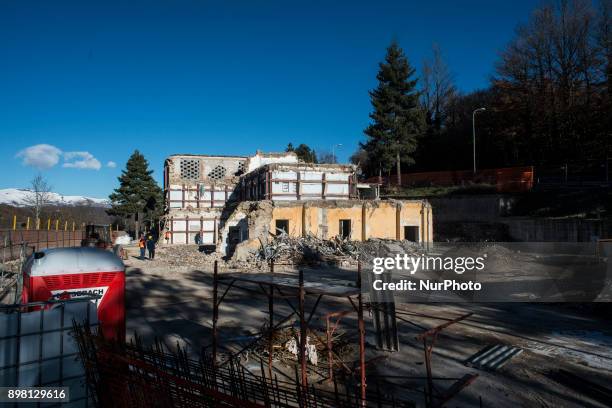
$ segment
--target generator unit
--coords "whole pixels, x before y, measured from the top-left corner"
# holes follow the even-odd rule
[[[125,267],[122,261],[111,252],[100,248],[83,247],[45,249],[30,256],[23,267],[23,280],[22,303],[41,301],[57,300],[90,296],[97,302],[98,318],[102,334],[107,338],[125,339]]]

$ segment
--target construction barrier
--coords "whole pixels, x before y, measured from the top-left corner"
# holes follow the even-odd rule
[[[66,231],[73,231],[83,229],[85,228],[86,223],[78,223],[73,221],[58,219],[47,218],[21,217],[16,216],[18,215],[13,215],[10,219],[10,224],[9,228],[13,230],[23,229],[24,230],[53,230],[57,231],[61,230]]]
[[[29,255],[32,251],[36,251],[47,248],[69,247],[80,246],[82,240],[85,236],[85,232],[81,230],[70,231],[54,230],[22,230],[0,229],[0,257],[4,260],[11,260],[19,258],[22,245],[27,246],[28,252],[25,256]]]

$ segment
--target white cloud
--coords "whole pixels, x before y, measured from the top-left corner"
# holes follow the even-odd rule
[[[59,161],[62,151],[58,148],[52,145],[46,144],[38,144],[26,148],[20,151],[16,155],[16,157],[22,159],[22,165],[34,167],[40,169],[48,169],[56,165]]]
[[[26,148],[18,152],[15,157],[21,159],[23,165],[34,167],[40,169],[48,169],[56,166],[63,155],[63,162],[62,167],[67,168],[86,169],[99,170],[102,166],[99,160],[95,158],[92,154],[86,151],[78,151],[64,152],[55,146],[47,144],[38,144]],[[107,163],[107,167],[116,167],[116,163],[111,161]]]
[[[116,162],[112,161],[108,161],[106,165],[107,167],[112,168],[116,168],[117,165]]]
[[[100,170],[101,164],[99,160],[94,157],[91,153],[85,151],[81,152],[76,151],[74,152],[64,152],[64,162],[62,167],[69,168]]]

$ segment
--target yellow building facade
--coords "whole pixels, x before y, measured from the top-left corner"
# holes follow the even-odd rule
[[[433,219],[431,205],[425,200],[403,200],[371,201],[349,200],[340,202],[318,201],[275,203],[272,212],[272,217],[269,227],[269,231],[274,234],[283,229],[291,236],[304,236],[311,234],[321,239],[330,239],[338,236],[358,241],[364,241],[370,238],[405,240],[417,242],[431,242],[433,238]]]

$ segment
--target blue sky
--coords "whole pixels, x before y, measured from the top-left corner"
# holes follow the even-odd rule
[[[343,143],[337,155],[342,162],[356,149],[371,110],[367,91],[375,86],[376,68],[392,38],[398,40],[413,65],[419,68],[435,42],[440,46],[461,90],[468,91],[486,86],[499,51],[512,37],[517,23],[526,21],[538,1],[367,1],[200,1],[49,1],[7,0],[0,3],[0,188],[26,187],[39,167],[58,193],[105,197],[117,184],[116,178],[135,148],[146,154],[159,181],[164,158],[172,153],[253,154],[257,148],[266,151],[283,150],[288,142],[308,144],[318,150],[330,150],[333,143]],[[23,150],[38,144],[51,145],[44,150]],[[106,166],[111,160],[117,167]]]

